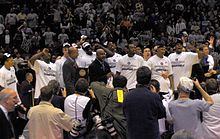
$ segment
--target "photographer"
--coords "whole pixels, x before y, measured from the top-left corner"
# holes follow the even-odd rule
[[[126,122],[125,117],[123,113],[123,109],[122,105],[123,103],[124,97],[127,92],[126,88],[127,80],[124,76],[120,75],[114,77],[113,82],[114,89],[112,88],[107,88],[104,82],[92,82],[91,84],[91,88],[93,89],[99,103],[99,104],[101,111],[101,116],[103,125],[105,125],[107,130],[108,130],[112,138],[117,139],[126,139]]]
[[[179,130],[184,129],[194,135],[194,137],[199,139],[203,139],[202,128],[201,120],[200,119],[198,115],[202,112],[206,112],[208,111],[210,106],[214,104],[213,100],[201,86],[197,79],[192,80],[187,77],[181,77],[180,80],[179,84],[177,88],[178,92],[179,95],[177,100],[173,101],[171,101],[168,105],[171,116],[166,118],[173,123],[174,127],[174,132],[177,132]],[[192,90],[194,85],[199,91],[205,100],[205,101],[196,99],[192,101],[189,97],[190,93]]]
[[[92,98],[96,98],[95,97],[91,90],[90,92],[88,89],[89,89],[89,84],[87,80],[83,78],[79,78],[75,85],[75,93],[71,95],[68,96],[65,100],[64,105],[64,109],[65,113],[69,115],[80,123],[79,124],[78,128],[77,126],[74,132],[69,135],[69,139],[84,139],[85,132],[87,131],[87,121],[86,121],[88,117],[87,116],[90,111],[89,111],[91,103],[92,103],[90,97]],[[88,108],[88,110],[84,110],[87,106]]]

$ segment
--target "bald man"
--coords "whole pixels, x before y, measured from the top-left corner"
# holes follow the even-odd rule
[[[7,89],[3,89],[0,93],[0,137],[3,139],[8,139],[15,138],[15,135],[14,128],[8,115],[9,112],[13,112],[15,110],[15,106],[19,101],[19,100],[16,93],[17,92],[12,89],[6,88]]]
[[[78,49],[74,47],[69,47],[68,51],[68,55],[69,55],[63,65],[63,78],[66,89],[67,96],[73,94],[73,93],[75,90],[75,82],[77,81],[78,77],[78,66],[76,62],[76,58],[78,57]]]
[[[96,57],[95,61],[92,62],[89,67],[89,71],[90,83],[95,81],[104,82],[106,84],[108,79],[112,76],[113,76],[113,73],[111,72],[109,64],[106,61],[105,63],[106,54],[104,50],[102,49],[98,49],[96,52]]]

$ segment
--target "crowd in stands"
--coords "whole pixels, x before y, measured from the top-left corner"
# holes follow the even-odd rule
[[[36,0],[30,1],[24,0],[16,1],[10,1],[10,10],[4,14],[0,14],[0,86],[2,90],[0,94],[0,112],[2,118],[5,113],[6,119],[0,119],[0,130],[7,126],[9,130],[0,131],[0,135],[4,133],[6,139],[21,136],[25,138],[37,139],[45,137],[49,139],[85,139],[89,138],[114,139],[143,139],[147,138],[158,139],[166,139],[182,137],[196,139],[220,139],[219,115],[220,107],[219,85],[220,81],[220,15],[219,0],[171,0],[159,1],[129,0],[125,1],[121,0]]]

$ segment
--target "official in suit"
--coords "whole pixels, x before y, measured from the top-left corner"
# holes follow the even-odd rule
[[[102,49],[98,49],[96,52],[96,57],[95,61],[93,61],[89,67],[89,73],[90,83],[95,81],[104,82],[106,84],[107,84],[107,80],[112,76],[113,76],[113,73],[111,72],[110,67],[108,63],[104,61],[106,57],[106,54],[104,50]]]
[[[18,97],[16,93],[13,89],[5,88],[7,89],[3,89],[0,93],[0,138],[3,139],[10,139],[15,138],[15,134],[13,125],[8,114],[9,112],[13,112],[15,110],[15,106],[19,101]]]
[[[33,87],[31,83],[33,81],[33,77],[32,73],[26,73],[25,78],[25,80],[21,83],[20,87],[21,99],[24,106],[29,109],[31,107],[34,105],[34,100]]]
[[[74,87],[76,80],[77,82],[78,76],[77,78],[78,73],[76,72],[78,72],[78,68],[77,64],[75,60],[78,56],[78,49],[74,47],[70,47],[68,50],[68,53],[69,55],[64,63],[63,68],[63,75],[64,83],[66,88],[67,96],[73,93],[74,91]]]

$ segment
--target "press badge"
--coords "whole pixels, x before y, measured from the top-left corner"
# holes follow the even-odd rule
[[[117,95],[118,101],[119,103],[123,103],[124,97],[124,95],[123,90],[117,90]]]

